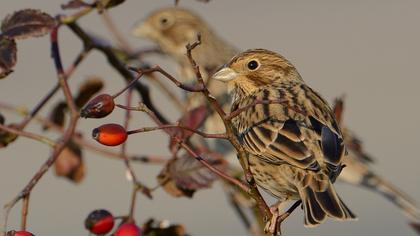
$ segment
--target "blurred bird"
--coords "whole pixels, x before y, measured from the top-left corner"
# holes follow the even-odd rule
[[[171,57],[178,63],[181,73],[184,82],[195,82],[196,78],[187,59],[185,46],[186,44],[195,42],[197,33],[201,33],[202,37],[202,45],[193,50],[193,55],[201,69],[204,78],[207,82],[208,75],[212,75],[216,69],[230,60],[238,52],[235,48],[219,37],[213,29],[202,19],[197,15],[188,10],[179,8],[164,8],[154,12],[137,24],[133,30],[134,35],[147,38],[153,41],[159,45],[165,53]],[[360,140],[348,129],[344,127],[343,132],[344,139],[348,152],[348,156],[343,161],[346,166],[339,177],[338,180],[359,186],[363,186],[381,194],[395,204],[407,215],[413,220],[419,222],[420,220],[420,212],[413,201],[405,194],[398,190],[373,172],[369,164],[372,160],[361,147]],[[231,145],[223,140],[216,140],[212,139],[207,141],[209,148],[225,155],[229,159],[235,160],[235,153]],[[223,123],[217,114],[213,112],[209,116],[204,123],[204,131],[210,133],[220,133],[225,131]],[[212,93],[225,108],[229,107],[229,100],[225,87],[210,80],[210,90]],[[196,104],[191,105],[192,107],[206,102],[203,100],[191,98],[188,100],[195,100]]]
[[[410,220],[415,222],[420,223],[420,211],[417,207],[415,201],[410,198],[409,196],[394,185],[377,174],[373,171],[370,165],[374,163],[374,159],[365,151],[360,138],[345,126],[341,126],[343,135],[348,152],[348,157],[343,160],[344,165],[347,166],[343,170],[339,178],[340,181],[358,186],[361,186],[380,194],[401,209]],[[341,125],[344,102],[342,98],[335,100],[333,107],[336,118],[340,125]]]
[[[239,54],[230,60],[228,64],[213,75],[211,78],[226,82],[233,100],[232,111],[245,107],[258,100],[285,100],[286,104],[261,104],[244,111],[232,120],[239,139],[248,153],[250,169],[255,178],[257,184],[282,202],[293,200],[302,200],[305,218],[305,226],[314,227],[321,223],[328,217],[339,220],[349,220],[357,218],[341,200],[337,194],[332,184],[339,175],[343,167],[342,160],[345,154],[344,142],[341,131],[327,102],[317,93],[307,86],[293,65],[279,54],[263,49],[252,49]],[[279,212],[273,212],[274,216],[269,228],[270,233],[275,232],[275,226]]]
[[[202,19],[199,16],[188,10],[176,7],[171,7],[158,10],[152,13],[136,25],[132,31],[135,36],[150,39],[159,45],[164,52],[171,57],[178,63],[181,74],[182,81],[186,83],[196,83],[196,76],[186,55],[186,44],[193,43],[197,40],[197,35],[201,34],[202,41],[200,46],[195,48],[192,52],[194,58],[200,67],[202,73],[203,79],[207,82],[207,86],[211,92],[223,106],[225,110],[228,110],[229,104],[229,99],[224,84],[216,81],[211,81],[207,80],[208,76],[212,74],[232,57],[237,54],[237,50],[231,45],[218,36],[210,26]],[[212,133],[221,133],[225,132],[224,124],[218,114],[208,107],[208,116],[203,125],[205,132]],[[236,153],[230,144],[225,140],[219,140],[213,139],[205,141],[210,149],[218,151],[226,156],[236,156]],[[190,110],[207,102],[201,94],[191,93],[186,98]],[[228,158],[234,161],[235,158]]]

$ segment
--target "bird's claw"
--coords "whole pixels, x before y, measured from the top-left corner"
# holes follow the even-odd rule
[[[269,233],[274,236],[280,236],[282,235],[281,230],[281,223],[291,214],[288,212],[286,212],[282,214],[279,214],[279,206],[273,206],[271,207],[270,208],[270,212],[273,214],[271,219],[270,220],[265,226],[264,231],[265,233]]]

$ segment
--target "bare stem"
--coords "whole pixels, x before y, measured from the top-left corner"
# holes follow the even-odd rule
[[[26,230],[27,221],[27,217],[28,213],[29,205],[30,194],[29,194],[23,198],[22,204],[21,221],[21,230]]]
[[[0,124],[0,130],[4,130],[8,132],[16,134],[16,135],[26,137],[40,142],[46,144],[51,147],[54,147],[56,144],[56,142],[48,138],[41,135],[36,134],[28,132],[13,128],[12,127]]]
[[[52,55],[57,72],[57,76],[68,106],[70,110],[70,121],[68,127],[62,137],[57,140],[58,145],[55,146],[51,155],[47,160],[35,174],[25,187],[18,193],[18,195],[7,204],[5,205],[4,210],[5,214],[4,225],[4,234],[7,230],[7,222],[8,216],[11,210],[16,203],[23,198],[30,194],[32,190],[43,176],[49,169],[55,161],[71,139],[74,133],[79,115],[78,114],[72,95],[66,80],[66,76],[63,70],[59,49],[58,42],[58,25],[51,33],[51,45]]]

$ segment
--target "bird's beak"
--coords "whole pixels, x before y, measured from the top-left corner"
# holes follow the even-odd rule
[[[212,79],[218,80],[223,82],[227,82],[237,77],[238,75],[239,74],[232,69],[228,67],[223,67],[214,74],[213,73]]]
[[[135,36],[143,38],[145,37],[149,37],[153,32],[152,26],[151,28],[150,25],[146,23],[139,23],[133,28],[132,33]]]

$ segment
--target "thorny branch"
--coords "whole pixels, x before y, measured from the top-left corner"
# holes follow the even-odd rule
[[[70,110],[70,121],[68,126],[65,132],[62,137],[61,136],[57,142],[59,144],[55,146],[51,155],[20,193],[4,207],[5,214],[4,225],[4,235],[6,235],[7,223],[8,216],[10,211],[17,202],[23,198],[27,198],[27,201],[29,201],[29,195],[32,190],[38,182],[49,169],[55,161],[71,139],[75,131],[76,126],[79,115],[70,90],[66,80],[68,78],[64,72],[59,50],[58,39],[58,33],[59,25],[51,32],[51,54],[53,58],[57,73],[57,75],[60,85],[65,97],[66,102]],[[25,209],[21,210],[27,212],[27,208],[28,204],[24,204],[24,208]],[[25,218],[27,214],[23,214],[23,217]],[[23,223],[27,219],[22,219]]]
[[[110,150],[106,148],[102,148],[86,140],[75,132],[75,134],[72,139],[75,143],[88,149],[91,151],[101,154],[105,156],[116,158],[123,160],[123,158],[121,154]],[[44,141],[41,142],[50,146],[54,146],[58,144],[55,141],[39,135],[15,129],[9,126],[0,125],[0,129],[25,137],[39,141],[35,136],[46,140]],[[139,162],[154,164],[163,164],[168,161],[169,157],[151,156],[125,155],[129,160]],[[65,130],[59,126],[47,119],[36,116],[35,115],[34,120],[39,123],[43,126],[58,132],[64,134]],[[27,116],[28,112],[24,108],[14,107],[8,104],[0,103],[0,108],[17,114],[23,116]]]
[[[193,58],[191,52],[194,48],[201,44],[201,36],[198,34],[198,41],[190,45],[187,45],[187,56],[195,72],[198,83],[195,85],[185,85],[172,76],[160,67],[158,66],[145,70],[130,68],[137,71],[141,75],[154,72],[159,72],[171,81],[178,87],[189,92],[201,92],[206,98],[212,107],[219,115],[223,120],[226,130],[225,136],[231,143],[237,151],[239,160],[244,171],[249,186],[243,186],[243,183],[229,176],[221,175],[217,171],[215,171],[204,163],[203,164],[217,174],[227,180],[249,193],[256,202],[265,220],[271,218],[271,213],[267,205],[258,190],[254,179],[249,169],[247,154],[239,142],[234,133],[234,129],[230,119],[225,119],[226,115],[222,108],[215,98],[210,93],[206,86],[201,74],[199,67]],[[180,144],[188,153],[201,162],[202,158],[191,150],[189,146],[182,142]],[[138,109],[147,113],[147,107],[143,106]],[[163,125],[158,123],[159,126]]]

